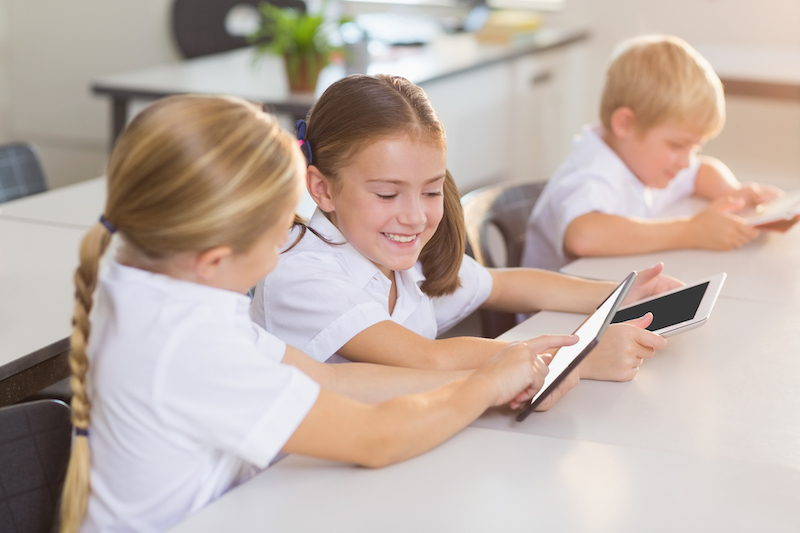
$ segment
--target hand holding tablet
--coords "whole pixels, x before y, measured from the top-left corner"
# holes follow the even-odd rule
[[[516,420],[521,423],[558,385],[592,350],[596,346],[631,286],[637,274],[632,271],[598,308],[574,333],[580,338],[576,344],[559,348],[549,365],[549,372],[541,389],[534,395],[529,404],[517,415]]]
[[[759,229],[778,231],[786,231],[800,220],[800,190],[795,190],[773,200],[760,205],[755,208],[744,211],[739,213],[750,225]]]
[[[726,278],[726,273],[721,273],[685,286],[679,287],[639,301],[620,309],[613,318],[611,323],[618,323],[641,317],[648,312],[653,313],[654,319],[647,329],[663,336],[668,336],[695,328],[705,323],[712,310]]]

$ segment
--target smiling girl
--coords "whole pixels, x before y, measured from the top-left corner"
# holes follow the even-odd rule
[[[355,75],[339,81],[330,86],[310,111],[307,128],[301,123],[299,132],[307,160],[306,185],[318,208],[307,224],[296,227],[273,274],[257,286],[250,315],[257,323],[320,361],[344,359],[418,368],[455,369],[475,368],[506,344],[502,341],[469,337],[435,340],[438,334],[479,308],[526,313],[544,309],[584,313],[592,312],[616,286],[614,282],[591,281],[550,272],[528,269],[485,269],[465,254],[464,222],[458,189],[447,168],[445,130],[423,90],[401,77]],[[648,315],[630,323],[612,326],[598,347],[579,368],[581,378],[627,380],[634,376],[643,360],[667,344],[663,338],[644,329],[653,317]],[[678,285],[677,280],[661,275],[660,264],[641,273],[627,300],[632,301]]]

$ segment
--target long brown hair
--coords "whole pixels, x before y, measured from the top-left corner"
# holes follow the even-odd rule
[[[276,121],[257,106],[238,99],[218,97],[178,96],[158,101],[138,115],[121,136],[112,154],[108,169],[108,195],[104,215],[121,236],[125,252],[139,257],[147,264],[167,260],[176,253],[207,250],[218,246],[230,246],[235,253],[245,252],[275,223],[298,186],[302,157],[293,139],[279,128]],[[90,461],[87,431],[90,424],[90,400],[85,386],[89,363],[86,352],[90,331],[89,316],[97,283],[99,261],[112,236],[103,224],[97,223],[88,231],[81,244],[80,264],[75,274],[76,298],[70,356],[73,422],[77,429],[63,492],[61,514],[61,532],[77,532],[85,515],[90,491]]]
[[[306,139],[311,147],[313,165],[336,186],[340,172],[358,152],[377,140],[405,136],[447,149],[444,127],[423,90],[406,79],[398,76],[380,75],[375,76],[353,75],[336,82],[327,89],[309,112]],[[459,192],[452,175],[447,171],[443,188],[444,214],[436,232],[423,249],[419,258],[426,279],[420,287],[429,296],[440,296],[452,293],[460,286],[458,275],[465,250],[465,230]]]

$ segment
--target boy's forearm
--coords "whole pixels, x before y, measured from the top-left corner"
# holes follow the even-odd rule
[[[714,158],[706,156],[700,156],[701,163],[698,169],[695,184],[694,194],[701,197],[709,200],[713,200],[730,194],[739,189],[741,185],[725,164]]]
[[[692,236],[691,217],[685,217],[655,220],[624,217],[599,213],[591,213],[577,218],[568,227],[564,237],[564,246],[567,253],[577,257],[630,255],[684,248],[694,247]]]

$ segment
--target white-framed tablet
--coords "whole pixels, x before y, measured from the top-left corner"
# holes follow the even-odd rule
[[[630,273],[604,301],[573,333],[580,338],[575,345],[561,347],[556,353],[549,365],[549,371],[541,388],[533,397],[530,402],[516,417],[517,422],[524,420],[534,409],[592,350],[596,346],[621,304],[637,275],[635,271]]]
[[[612,323],[622,322],[640,317],[649,312],[653,313],[653,321],[647,329],[663,336],[668,336],[683,332],[700,326],[708,319],[726,278],[726,273],[720,273],[715,275],[657,295],[635,302],[620,309],[612,319]]]

